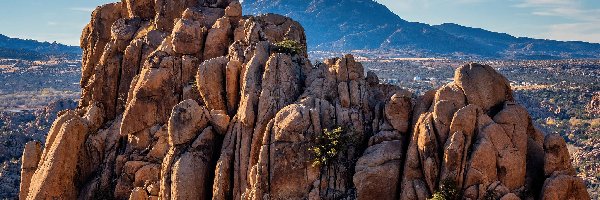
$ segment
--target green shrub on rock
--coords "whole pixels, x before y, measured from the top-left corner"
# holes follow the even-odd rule
[[[285,39],[287,40],[284,40],[275,44],[274,52],[293,54],[297,54],[303,51],[303,45],[301,45],[298,41]]]

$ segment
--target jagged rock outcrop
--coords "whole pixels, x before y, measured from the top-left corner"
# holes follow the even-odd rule
[[[304,30],[299,23],[281,15],[242,16],[240,2],[225,0],[187,0],[161,1],[129,0],[98,7],[82,36],[83,57],[82,98],[78,109],[62,113],[51,129],[43,151],[30,144],[24,154],[22,197],[29,199],[305,199],[426,199],[450,181],[465,198],[484,199],[491,194],[504,199],[525,199],[542,197],[547,199],[586,198],[587,194],[579,179],[574,176],[564,142],[557,136],[545,136],[534,128],[526,110],[513,101],[509,82],[489,66],[470,64],[457,69],[454,82],[415,99],[410,92],[397,86],[381,84],[374,73],[365,74],[363,66],[350,55],[312,64],[307,57]],[[561,184],[569,184],[568,188],[553,189]]]
[[[515,194],[522,199],[536,198],[542,188],[544,176],[538,172],[547,170],[546,176],[556,171],[565,169],[570,163],[564,140],[549,139],[561,136],[548,136],[545,141],[543,134],[535,128],[525,108],[514,102],[508,81],[490,67],[476,64],[469,64],[456,69],[454,81],[436,91],[432,102],[419,102],[430,106],[429,110],[421,114],[414,127],[413,135],[409,145],[402,181],[401,199],[421,199],[437,191],[445,184],[452,184],[460,191],[464,198],[477,199],[486,198],[490,196],[512,198]],[[423,108],[418,104],[415,108]]]
[[[21,179],[19,199],[26,199],[28,194],[29,188],[31,181],[31,179],[38,166],[41,156],[42,150],[41,143],[36,141],[32,141],[27,143],[24,148],[22,159],[21,174]]]

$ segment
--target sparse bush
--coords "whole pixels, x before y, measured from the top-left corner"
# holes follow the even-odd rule
[[[284,40],[275,44],[275,48],[274,50],[275,52],[292,54],[296,54],[301,53],[304,47],[298,41],[286,39],[287,40]]]
[[[446,179],[441,182],[438,191],[435,192],[430,200],[455,200],[459,199],[459,192],[456,185],[455,181],[448,179]]]
[[[596,119],[589,120],[591,121],[590,124],[591,128],[596,128],[600,127],[600,118],[596,118]]]
[[[325,166],[329,164],[334,160],[337,159],[339,153],[343,151],[346,145],[347,141],[346,137],[344,135],[344,131],[340,126],[330,131],[327,129],[323,129],[323,134],[318,136],[315,140],[315,145],[308,149],[313,153],[314,157],[312,161],[313,166]]]
[[[546,120],[546,124],[549,125],[553,126],[551,125],[557,125],[557,123],[555,119],[551,117],[548,117]]]
[[[583,120],[572,117],[569,121],[570,125],[576,127],[581,126],[585,123],[584,122]]]
[[[484,200],[497,200],[499,198],[495,191],[491,190],[488,190],[484,196]]]

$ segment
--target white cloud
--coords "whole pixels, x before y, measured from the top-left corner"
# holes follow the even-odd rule
[[[524,7],[543,6],[561,6],[578,4],[579,3],[578,0],[524,0],[524,1],[516,5],[519,7]]]
[[[587,8],[582,5],[584,0],[524,0],[514,6],[524,8],[531,8],[531,15],[544,16],[551,16],[564,18],[573,20],[584,21],[595,21],[600,20],[600,8]]]
[[[74,11],[83,12],[90,13],[94,11],[95,8],[79,7],[72,7],[68,9]]]
[[[552,39],[570,41],[576,40],[594,42],[600,43],[600,8],[587,7],[583,6],[585,0],[524,0],[514,6],[518,7],[530,9],[531,15],[545,17],[555,17],[567,22],[563,22],[551,24],[544,28],[548,31],[538,34],[538,36]]]
[[[559,40],[570,41],[578,40],[576,41],[587,41],[591,42],[600,43],[600,26],[598,26],[598,22],[585,22],[583,23],[574,23],[558,24],[552,25],[548,27],[548,32],[544,34],[546,37],[555,39]]]

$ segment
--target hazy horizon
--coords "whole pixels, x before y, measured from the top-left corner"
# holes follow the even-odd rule
[[[493,0],[458,0],[454,1],[442,0],[377,0],[405,20],[435,25],[445,23],[454,23],[469,27],[480,28],[491,31],[505,33],[515,36],[566,41],[582,41],[596,43],[600,43],[600,1],[590,0],[511,0],[507,1]],[[82,29],[89,21],[91,13],[96,6],[115,1],[107,0],[88,0],[84,1],[68,0],[44,1],[22,0],[4,2],[4,6],[0,8],[0,17],[7,20],[0,21],[0,33],[12,37],[52,42],[56,41],[60,43],[79,46],[79,40]]]

